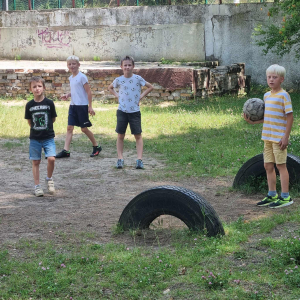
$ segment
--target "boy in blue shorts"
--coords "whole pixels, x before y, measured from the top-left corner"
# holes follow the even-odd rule
[[[287,156],[287,150],[289,138],[293,122],[293,113],[291,100],[289,95],[286,91],[282,89],[281,85],[284,80],[286,72],[284,67],[277,65],[271,65],[266,71],[268,86],[272,89],[264,95],[265,108],[263,120],[255,121],[251,121],[244,113],[244,118],[248,123],[253,124],[263,123],[262,138],[264,142],[264,165],[266,172],[269,191],[266,197],[261,201],[256,204],[259,206],[267,206],[271,208],[278,208],[287,206],[293,204],[293,201],[289,194],[289,174],[286,166]],[[275,163],[280,174],[281,188],[281,196],[278,197],[276,190],[276,174],[274,165]]]
[[[52,175],[54,170],[55,156],[56,151],[55,148],[53,124],[57,116],[55,108],[54,102],[48,99],[44,96],[45,82],[41,77],[34,76],[30,80],[30,90],[35,98],[27,103],[25,109],[25,116],[31,129],[30,130],[30,137],[29,156],[32,161],[32,169],[35,186],[35,191],[34,189],[35,196],[40,197],[44,195],[44,193],[40,185],[39,167],[41,160],[42,149],[44,149],[45,155],[47,159],[47,173],[46,182],[50,194],[55,193],[54,181],[53,183]]]
[[[116,168],[122,169],[124,165],[123,152],[124,140],[127,127],[129,122],[131,132],[134,136],[136,140],[137,157],[136,164],[136,169],[142,169],[144,168],[142,160],[143,147],[140,106],[140,100],[152,91],[153,87],[150,83],[146,82],[141,76],[133,74],[134,64],[133,57],[127,56],[121,60],[121,65],[124,75],[118,77],[112,82],[108,88],[111,94],[115,95],[119,99],[119,104],[117,112],[117,122],[116,131],[118,135],[117,138],[117,150],[118,158]],[[141,87],[146,85],[147,89],[141,94]],[[118,88],[119,90],[119,94],[113,89]]]
[[[67,66],[72,75],[69,77],[71,93],[66,94],[61,97],[62,100],[66,100],[71,96],[71,101],[69,109],[67,132],[65,141],[64,148],[61,152],[56,155],[56,158],[66,158],[70,157],[70,146],[72,139],[74,127],[75,126],[81,127],[81,131],[86,134],[92,143],[93,147],[93,153],[89,156],[93,157],[98,156],[102,149],[97,143],[93,134],[88,128],[92,126],[92,125],[89,119],[89,114],[94,117],[95,113],[92,107],[92,96],[90,88],[87,77],[83,73],[79,71],[80,64],[78,56],[69,56],[67,59]]]

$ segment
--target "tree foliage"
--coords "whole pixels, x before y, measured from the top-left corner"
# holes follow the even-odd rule
[[[281,0],[275,2],[273,6],[269,10],[267,15],[271,21],[267,24],[259,24],[254,30],[255,43],[264,48],[263,50],[264,54],[271,52],[275,53],[280,56],[291,53],[298,61],[300,58],[300,0]],[[283,18],[280,22],[275,23],[278,19]]]

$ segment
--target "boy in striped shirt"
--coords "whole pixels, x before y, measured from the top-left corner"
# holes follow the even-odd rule
[[[270,66],[266,71],[268,86],[272,89],[264,95],[265,108],[263,120],[255,121],[251,121],[244,113],[244,119],[250,124],[254,124],[263,123],[262,138],[264,142],[264,165],[266,172],[269,191],[267,196],[261,201],[256,204],[259,206],[268,206],[271,208],[279,208],[293,204],[293,201],[289,194],[289,174],[286,166],[288,142],[293,122],[293,113],[290,95],[286,91],[282,89],[281,85],[284,80],[286,72],[285,68],[276,64]],[[280,174],[281,188],[281,196],[278,196],[276,189],[276,174],[274,165],[275,163]]]

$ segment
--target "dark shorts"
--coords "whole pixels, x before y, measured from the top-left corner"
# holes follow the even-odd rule
[[[90,127],[93,125],[92,124],[89,119],[88,109],[88,105],[70,105],[69,110],[68,121],[68,125],[82,127],[80,128]]]
[[[141,115],[140,111],[132,113],[126,113],[120,110],[117,110],[117,121],[116,132],[119,134],[125,134],[128,124],[129,123],[131,131],[131,134],[140,134],[142,133],[141,122]]]

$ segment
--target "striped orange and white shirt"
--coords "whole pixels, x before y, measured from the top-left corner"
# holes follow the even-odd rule
[[[281,139],[284,135],[286,129],[287,119],[287,114],[292,113],[292,105],[290,95],[283,89],[277,93],[267,92],[264,96],[265,107],[263,128],[262,133],[262,140],[274,142],[279,143]]]

